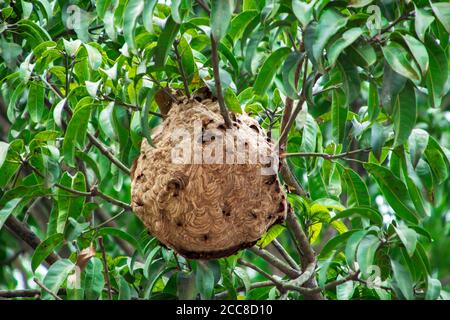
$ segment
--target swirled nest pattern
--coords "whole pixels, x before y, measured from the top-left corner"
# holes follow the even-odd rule
[[[276,174],[266,175],[261,174],[262,167],[268,165],[260,162],[239,164],[214,164],[197,163],[177,164],[172,161],[172,152],[179,142],[174,139],[172,133],[176,130],[184,129],[195,139],[194,125],[201,123],[202,133],[217,130],[225,132],[225,127],[217,102],[208,99],[201,102],[195,101],[185,101],[173,106],[164,120],[153,132],[154,147],[150,146],[145,138],[142,142],[140,154],[134,165],[131,176],[132,180],[132,209],[152,234],[163,244],[189,259],[212,259],[231,255],[243,248],[253,246],[272,225],[284,221],[287,210],[286,198]],[[234,139],[235,145],[231,147],[225,145],[223,150],[234,156],[239,152],[236,146],[240,140],[248,149],[249,154],[268,152],[274,146],[256,120],[244,114],[231,114],[233,122],[232,134],[222,139]],[[218,142],[204,133],[200,137],[200,147],[203,152],[213,143]]]

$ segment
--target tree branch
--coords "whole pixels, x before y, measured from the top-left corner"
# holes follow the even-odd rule
[[[178,49],[178,42],[179,41],[175,40],[173,45],[176,58],[179,70],[181,74],[183,81],[184,89],[185,93],[189,100],[191,98],[187,76],[186,77],[185,71],[182,64],[182,59]]]
[[[226,128],[231,128],[232,124],[227,108],[224,101],[221,82],[220,77],[219,65],[218,48],[218,44],[211,33],[210,40],[211,38],[211,59],[213,70],[216,89],[216,93],[220,109],[221,114],[225,122]]]
[[[57,300],[64,300],[61,298],[53,292],[42,283],[36,278],[33,278],[34,282],[45,291],[48,293]]]
[[[104,267],[105,283],[106,281],[108,296],[109,300],[112,300],[112,293],[110,280],[108,264],[107,260],[106,253],[103,242],[103,237],[99,237],[98,240],[99,244],[102,254],[102,259]]]
[[[338,154],[330,154],[322,153],[308,152],[286,153],[281,154],[279,158],[298,157],[321,157],[327,160],[329,160],[343,158],[347,157],[347,156],[356,154],[361,153],[365,153],[369,152],[373,149],[371,148],[364,148],[366,149],[361,149],[353,150]]]
[[[266,250],[254,246],[249,249],[251,252],[257,255],[281,271],[285,274],[292,279],[298,278],[301,274],[301,272],[292,268]]]
[[[29,229],[27,225],[18,220],[17,218],[12,215],[10,215],[5,223],[6,227],[10,230],[20,239],[29,245],[31,248],[36,249],[41,243],[40,238],[33,232]],[[60,259],[59,255],[52,253],[44,260],[51,265]]]

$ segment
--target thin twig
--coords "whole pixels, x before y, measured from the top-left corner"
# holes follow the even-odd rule
[[[221,114],[224,119],[226,128],[231,128],[232,124],[224,99],[222,90],[222,86],[220,78],[219,65],[218,48],[218,44],[211,32],[211,59],[213,70],[217,97],[220,109]]]
[[[48,288],[41,282],[37,278],[33,278],[34,282],[45,291],[48,293],[57,300],[64,300],[58,296],[58,295],[53,292]]]
[[[280,289],[282,289],[284,286],[282,281],[275,278],[271,275],[263,270],[257,266],[249,262],[244,260],[241,258],[239,258],[237,262],[240,264],[252,269],[263,276],[271,281]]]
[[[109,301],[113,299],[112,294],[111,284],[110,281],[109,270],[107,260],[106,253],[103,242],[103,237],[99,237],[98,239],[100,248],[102,253],[102,257],[104,268],[105,281],[108,289],[108,291],[107,289]]]
[[[297,270],[292,268],[281,260],[266,250],[253,246],[255,247],[250,248],[249,250],[253,253],[264,259],[266,261],[281,271],[285,274],[292,279],[298,278],[301,274],[302,273]]]
[[[289,153],[285,153],[280,155],[280,158],[297,157],[321,157],[327,160],[337,159],[342,158],[346,158],[347,156],[356,154],[361,153],[365,153],[369,152],[373,149],[371,148],[367,148],[363,149],[360,149],[348,151],[343,153],[335,154],[318,153],[314,152],[303,152]]]
[[[179,70],[181,74],[183,80],[184,90],[187,97],[189,99],[191,98],[187,76],[185,72],[184,68],[182,64],[182,58],[178,49],[178,44],[180,43],[176,40],[173,45],[176,58]]]
[[[288,252],[285,249],[278,241],[279,240],[275,239],[272,242],[272,244],[277,250],[287,263],[293,268],[297,270],[299,270],[299,266],[298,265]]]

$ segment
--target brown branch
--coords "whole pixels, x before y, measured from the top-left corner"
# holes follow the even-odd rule
[[[187,97],[189,99],[191,98],[188,81],[185,71],[182,64],[182,59],[178,49],[178,44],[179,44],[178,40],[175,40],[173,45],[176,58],[179,70],[181,74],[183,80],[184,90]]]
[[[301,274],[299,271],[292,268],[266,250],[253,246],[255,247],[250,248],[249,250],[253,253],[264,259],[264,260],[272,265],[281,271],[285,274],[292,279],[298,278]]]
[[[218,48],[218,44],[211,32],[211,59],[213,70],[216,89],[216,93],[220,109],[220,112],[225,122],[226,128],[231,128],[232,124],[227,108],[225,104],[222,90],[222,86],[220,78],[219,63]]]
[[[237,262],[240,264],[252,269],[263,276],[271,281],[277,288],[282,289],[284,288],[284,285],[282,281],[275,278],[271,275],[263,270],[257,266],[251,263],[246,261],[241,258],[239,258]]]
[[[108,262],[107,261],[106,253],[103,242],[103,237],[99,237],[98,239],[100,248],[102,253],[102,259],[104,267],[104,272],[106,284],[108,289],[107,291],[109,300],[112,300],[112,292],[109,274]]]
[[[33,278],[34,282],[45,291],[48,293],[57,300],[64,300],[58,296],[58,295],[53,292],[42,283],[36,278]]]
[[[274,239],[271,244],[273,245],[287,263],[293,268],[297,270],[299,270],[299,266],[298,265],[288,252],[285,249],[278,240]]]
[[[109,151],[106,146],[103,145],[95,136],[88,132],[87,133],[88,139],[90,140],[92,144],[98,148],[100,152],[104,155],[121,170],[128,175],[130,175],[130,169],[126,166]]]
[[[40,238],[33,232],[28,228],[28,226],[20,221],[15,217],[11,215],[8,218],[5,223],[6,227],[16,235],[20,239],[29,245],[31,248],[36,249],[41,243]],[[51,265],[60,259],[59,255],[52,253],[44,260]]]

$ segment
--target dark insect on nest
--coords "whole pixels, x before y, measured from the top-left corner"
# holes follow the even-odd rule
[[[209,98],[194,96],[194,99],[173,104],[162,124],[155,128],[153,135],[154,149],[144,138],[142,142],[140,155],[136,161],[132,171],[132,209],[152,234],[163,244],[173,249],[185,257],[193,259],[208,259],[229,256],[244,248],[253,246],[272,225],[284,221],[287,211],[286,197],[280,185],[276,172],[261,174],[269,165],[260,161],[250,162],[247,157],[252,156],[261,159],[271,153],[272,144],[257,121],[244,114],[232,114],[233,128],[226,128],[217,103]],[[181,131],[192,137],[183,142],[184,151],[191,150],[191,161],[179,163],[173,160],[174,150],[180,147],[180,140],[173,134]],[[208,154],[217,160],[209,163],[195,161],[194,153],[199,152],[203,155]],[[195,130],[199,131],[200,141],[195,145]],[[240,156],[248,161],[235,163]],[[237,148],[240,142],[244,145],[244,149]],[[232,163],[226,161],[227,157],[233,158]],[[219,143],[222,153],[216,148]]]

